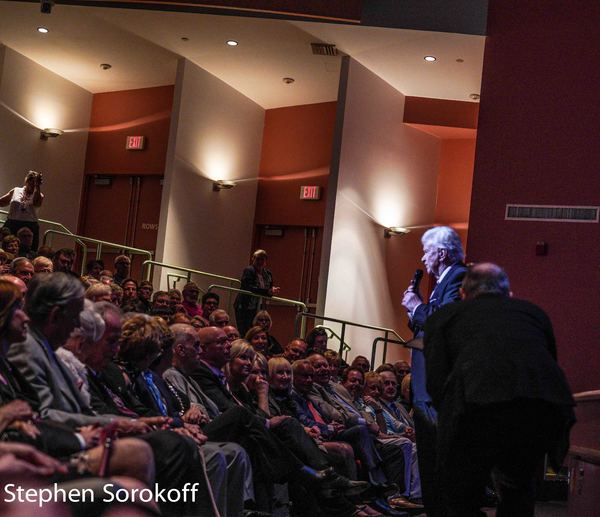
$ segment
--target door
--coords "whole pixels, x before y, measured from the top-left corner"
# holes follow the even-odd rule
[[[86,180],[82,220],[80,226],[80,233],[84,236],[152,251],[155,251],[158,232],[158,224],[162,192],[162,176],[123,176],[88,176]],[[103,246],[101,256],[107,269],[112,270],[114,258],[121,252],[118,248],[107,248]],[[139,279],[141,275],[142,263],[148,256],[135,254],[132,257],[132,276]],[[91,250],[88,254],[87,261],[95,257],[95,247],[90,245]]]
[[[316,306],[322,239],[322,227],[282,226],[258,226],[256,232],[255,249],[265,249],[268,254],[268,268],[272,271],[274,285],[280,287],[279,297],[300,301],[306,304],[312,313]],[[296,307],[270,301],[267,308],[273,320],[272,334],[283,345],[294,337],[294,329],[295,317],[297,311]],[[313,325],[310,319],[309,327]]]

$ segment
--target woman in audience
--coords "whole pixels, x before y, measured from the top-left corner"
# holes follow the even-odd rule
[[[14,235],[9,235],[4,237],[2,241],[2,249],[7,253],[8,253],[14,257],[17,257],[18,255],[20,244],[20,240]]]
[[[37,210],[42,204],[44,197],[41,191],[42,179],[42,174],[36,171],[30,170],[25,177],[25,183],[23,187],[15,187],[0,198],[0,206],[5,206],[9,205],[9,213],[4,225],[15,235],[20,228],[25,226],[31,229],[34,234],[32,246],[33,251],[37,250],[39,242],[39,226]]]
[[[0,250],[0,275],[8,274],[10,271],[10,267],[11,261],[8,253],[1,249]]]
[[[270,357],[284,353],[283,352],[283,348],[275,337],[271,335],[272,319],[269,313],[265,310],[262,310],[257,313],[252,322],[253,326],[261,326],[267,335],[268,342],[267,347],[266,356]]]
[[[272,275],[271,271],[266,268],[267,260],[267,255],[266,251],[259,249],[254,252],[251,259],[251,264],[243,270],[241,281],[241,289],[266,297],[270,297],[279,292],[279,287],[274,287]],[[239,294],[236,298],[234,305],[235,309],[237,326],[241,334],[245,334],[251,326],[256,313],[262,306],[262,301],[259,297],[242,294]]]
[[[247,342],[251,345],[255,352],[261,353],[265,356],[267,354],[268,338],[267,334],[261,326],[254,326],[249,329],[246,333],[244,337]]]
[[[48,258],[43,256],[39,256],[34,258],[32,262],[34,269],[34,274],[41,273],[53,273],[53,265],[52,261]]]

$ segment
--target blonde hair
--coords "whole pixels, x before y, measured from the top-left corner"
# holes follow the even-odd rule
[[[286,358],[282,357],[274,357],[268,360],[268,376],[269,380],[279,371],[286,365],[292,373],[292,367],[290,363]]]

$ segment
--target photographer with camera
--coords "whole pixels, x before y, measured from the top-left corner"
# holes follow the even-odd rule
[[[30,170],[25,177],[25,183],[23,187],[15,187],[0,198],[0,206],[5,206],[9,205],[9,214],[4,226],[10,229],[11,233],[16,235],[17,231],[24,226],[33,231],[33,235],[32,251],[37,251],[39,239],[39,226],[37,210],[42,204],[44,197],[41,191],[42,179],[42,174],[36,171]]]

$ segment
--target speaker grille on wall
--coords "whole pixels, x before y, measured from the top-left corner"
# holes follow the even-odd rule
[[[599,220],[600,207],[570,206],[534,205],[506,204],[505,220],[526,220],[564,222],[586,222],[597,223]]]

